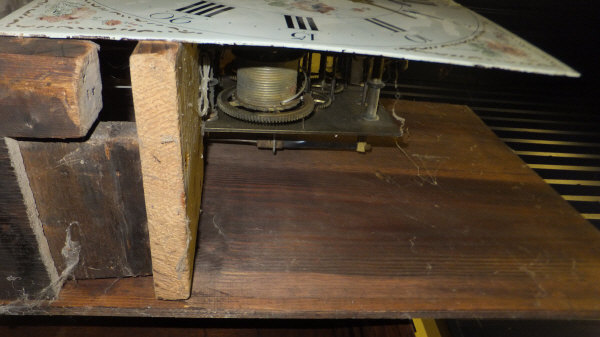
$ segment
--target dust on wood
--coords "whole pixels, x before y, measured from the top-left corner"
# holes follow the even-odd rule
[[[99,69],[98,46],[90,41],[0,37],[0,114],[0,136],[40,138],[77,138],[85,136],[97,118],[102,107],[100,71]]]
[[[203,172],[201,127],[198,112],[198,89],[199,83],[198,52],[195,46],[168,42],[140,42],[130,57],[133,98],[139,137],[145,199],[148,219],[156,297],[163,299],[183,299],[190,296],[197,227],[199,216]]]
[[[8,138],[0,138],[0,282],[0,299],[13,299],[41,291],[49,284],[55,283],[58,277],[42,228],[36,205],[25,170],[22,157],[16,141]],[[60,288],[54,287],[45,291],[49,297],[54,297]]]
[[[66,229],[73,224],[78,224],[72,235],[74,240],[81,243],[80,262],[72,274],[79,279],[147,275],[151,273],[150,253],[142,186],[137,135],[134,122],[100,122],[88,140],[83,142],[37,141],[19,141],[19,145],[52,256],[59,272],[67,267],[61,258],[61,250],[65,241]]]

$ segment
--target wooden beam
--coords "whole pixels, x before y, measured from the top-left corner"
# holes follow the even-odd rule
[[[62,257],[62,250],[69,229],[73,240],[79,243],[80,248],[78,265],[72,271],[73,277],[80,279],[149,275],[151,271],[151,262],[140,166],[138,145],[135,122],[101,122],[86,142],[49,142],[19,141],[19,146],[50,250],[60,274],[65,270],[66,264]]]
[[[600,233],[525,164],[467,107],[432,103],[387,100],[388,106],[406,119],[411,139],[399,149],[392,138],[389,147],[375,146],[367,156],[341,150],[281,151],[275,155],[239,144],[213,144],[208,147],[203,196],[204,200],[192,297],[185,301],[156,301],[151,277],[89,280],[66,283],[58,300],[42,307],[21,309],[20,314],[177,317],[200,318],[318,318],[387,319],[413,317],[444,318],[593,319],[600,317]]]
[[[203,168],[200,120],[198,113],[198,52],[195,46],[168,42],[139,42],[130,59],[130,64],[134,105],[139,138],[144,190],[151,247],[155,295],[161,299],[184,299],[190,296],[197,228],[199,216]]]
[[[44,299],[55,296],[60,289],[57,273],[44,234],[22,160],[16,140],[6,138],[0,138],[0,299]]]
[[[32,38],[15,38],[1,37],[0,42],[0,123],[0,136],[46,138],[75,138],[85,136],[95,121],[102,107],[100,74],[98,56],[98,47],[94,42],[75,40],[55,40]]]

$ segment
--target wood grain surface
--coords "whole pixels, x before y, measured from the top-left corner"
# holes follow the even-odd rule
[[[72,238],[81,248],[73,275],[77,279],[135,276],[151,274],[151,261],[137,137],[135,122],[100,122],[86,142],[18,141],[47,241],[59,274],[66,268],[62,252],[68,230]]]
[[[600,314],[600,234],[516,156],[465,106],[404,102],[395,104],[396,113],[407,119],[409,138],[403,147],[376,147],[369,155],[339,151],[282,151],[275,154],[244,145],[212,144],[208,148],[203,207],[192,295],[187,301],[156,301],[152,291],[152,278],[83,281],[66,285],[57,302],[23,312],[56,314],[212,317],[363,318],[449,317],[538,318],[597,318]]]
[[[202,187],[203,167],[203,152],[198,103],[199,76],[198,67],[198,52],[195,45],[165,42],[140,42],[131,56],[130,65],[135,114],[138,130],[144,190],[149,230],[155,291],[157,297],[163,299],[184,299],[190,296]]]
[[[16,140],[0,137],[0,299],[11,300],[30,299],[34,300],[50,298],[54,297],[60,289],[57,283],[58,275],[52,259],[29,183],[19,148]]]
[[[85,136],[96,119],[102,107],[101,84],[97,45],[90,41],[0,37],[0,123],[0,136],[43,138],[77,138]]]
[[[2,18],[23,6],[28,3],[32,1],[30,0],[4,0],[0,1],[0,18]]]

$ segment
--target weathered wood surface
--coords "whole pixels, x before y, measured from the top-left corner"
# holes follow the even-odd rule
[[[30,0],[0,0],[0,18],[2,18],[23,6],[28,3],[32,1]]]
[[[131,122],[101,122],[96,128],[89,139],[84,142],[42,142],[20,141],[19,145],[47,240],[59,274],[66,268],[61,252],[65,242],[67,230],[71,231],[71,240],[78,242],[81,247],[78,264],[72,275],[77,279],[150,275],[151,264],[137,139],[135,124]]]
[[[45,299],[49,297],[54,297],[59,290],[57,282],[58,276],[45,238],[43,234],[42,226],[38,216],[36,207],[16,141],[8,138],[0,138],[0,299],[14,300],[19,299]]]
[[[98,46],[90,41],[0,37],[0,121],[0,136],[46,138],[76,138],[85,136],[95,121],[102,107],[101,88],[98,54]]]
[[[403,149],[375,147],[368,155],[337,151],[280,151],[277,155],[248,146],[216,144],[209,146],[204,199],[192,296],[188,301],[159,301],[154,299],[151,278],[82,281],[65,285],[59,300],[36,311],[57,314],[171,316],[200,317],[397,318],[403,317],[598,318],[600,314],[600,234],[516,156],[465,106],[401,102],[396,105],[396,111],[407,120],[410,136],[409,145]]]
[[[155,294],[160,299],[184,299],[190,296],[202,186],[203,166],[203,152],[198,103],[199,72],[197,46],[166,42],[140,42],[131,56],[130,65],[135,114],[139,138],[144,190],[150,238]]]

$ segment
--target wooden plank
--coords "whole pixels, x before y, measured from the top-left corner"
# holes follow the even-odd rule
[[[8,138],[0,138],[0,299],[44,299],[53,297],[59,292],[58,276],[38,216],[36,207],[16,141]]]
[[[65,242],[67,230],[71,232],[72,240],[78,242],[81,247],[78,264],[73,271],[73,276],[78,279],[149,275],[151,271],[151,262],[143,194],[136,128],[134,122],[101,122],[86,142],[44,142],[20,141],[19,145],[47,240],[58,271],[62,273],[66,266],[60,254]]]
[[[102,107],[100,74],[98,56],[98,46],[90,41],[68,40],[55,40],[31,38],[26,39],[1,37],[0,42],[0,103],[0,136],[46,138],[75,138],[85,136],[96,119]]]
[[[375,148],[372,153],[362,156],[349,152],[319,151],[283,151],[275,155],[240,147],[218,144],[209,146],[199,249],[194,284],[193,305],[205,305],[218,312],[235,312],[239,314],[305,317],[325,316],[426,317],[557,317],[598,316],[600,310],[600,234],[516,156],[467,107],[437,104],[401,102],[394,107],[398,114],[407,119],[408,146]]]
[[[156,297],[163,299],[183,299],[190,297],[190,292],[202,187],[203,165],[200,120],[198,112],[198,52],[195,46],[168,42],[140,42],[131,56],[130,63],[135,115],[138,128],[145,200],[148,218],[155,290]]]
[[[439,104],[398,102],[396,112],[406,119],[410,136],[407,147],[376,147],[367,155],[340,151],[280,151],[276,155],[244,145],[214,144],[208,147],[203,209],[192,296],[187,301],[159,301],[154,298],[151,278],[82,281],[65,285],[58,300],[50,305],[21,312],[36,313],[140,316],[276,318],[397,318],[418,317],[441,318],[597,318],[600,314],[600,234],[516,156],[466,107]]]

